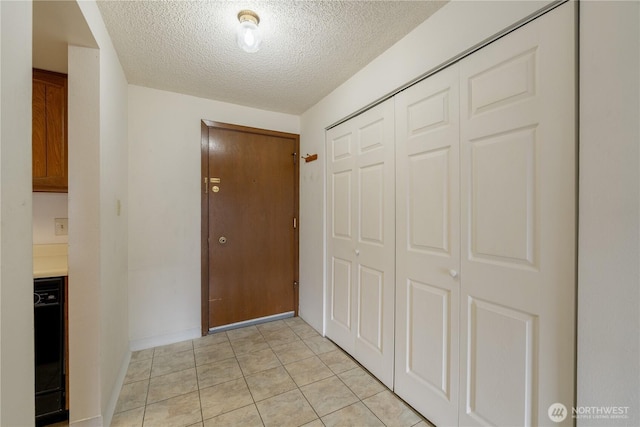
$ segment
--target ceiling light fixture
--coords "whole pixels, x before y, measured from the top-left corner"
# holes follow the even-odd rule
[[[237,30],[237,40],[238,46],[242,48],[245,51],[250,53],[257,52],[260,48],[262,41],[262,36],[258,25],[260,21],[259,16],[254,12],[250,10],[243,10],[238,13],[239,24]]]

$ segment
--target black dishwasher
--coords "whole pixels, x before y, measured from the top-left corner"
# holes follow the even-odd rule
[[[65,358],[64,337],[65,331],[64,300],[64,278],[60,277],[34,279],[34,300],[35,388],[35,412],[37,424],[65,419],[69,415],[65,409]]]

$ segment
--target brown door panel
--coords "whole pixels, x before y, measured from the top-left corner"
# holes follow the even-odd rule
[[[297,218],[298,200],[297,187],[298,171],[293,154],[297,152],[298,140],[296,135],[286,134],[276,135],[272,132],[262,134],[253,129],[244,129],[234,126],[223,128],[209,126],[208,176],[220,181],[207,184],[208,216],[208,293],[208,307],[208,328],[296,310],[297,303],[293,285],[297,278],[297,230],[293,226],[293,218]]]

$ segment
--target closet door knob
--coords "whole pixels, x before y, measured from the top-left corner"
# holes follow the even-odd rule
[[[356,256],[359,256],[360,252],[359,249],[355,249],[355,251],[354,251]]]
[[[452,269],[451,270],[450,268],[449,273],[452,278],[456,278],[458,276],[458,272],[456,270]]]

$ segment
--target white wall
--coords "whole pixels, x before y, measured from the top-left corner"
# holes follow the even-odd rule
[[[102,303],[101,322],[102,413],[105,418],[105,425],[109,425],[128,364],[129,357],[128,256],[128,104],[127,96],[128,83],[96,3],[91,3],[91,10],[83,6],[83,11],[100,49],[100,225],[101,244],[100,251],[101,299]]]
[[[130,338],[132,349],[139,349],[199,336],[201,327],[200,298],[200,157],[200,124],[202,119],[299,134],[299,117],[250,108],[131,85],[129,91],[129,297]]]
[[[70,371],[70,420],[73,425],[94,426],[109,425],[130,357],[128,339],[127,238],[127,82],[95,1],[81,1],[78,5],[100,49],[69,47],[69,224],[69,281]],[[119,213],[117,208],[119,200],[122,205]]]
[[[28,426],[34,424],[34,381],[32,245],[31,162],[31,77],[32,5],[28,2],[2,2],[0,4],[0,228],[0,426]]]
[[[87,48],[68,47],[68,109],[69,123],[68,130],[69,160],[69,220],[73,225],[69,231],[68,263],[69,269],[68,301],[69,323],[69,376],[70,420],[72,424],[80,421],[97,419],[93,425],[99,425],[101,416],[100,405],[101,387],[100,364],[100,314],[102,306],[100,302],[100,261],[99,162],[100,127],[99,118],[99,51]]]
[[[580,131],[578,321],[578,389],[577,402],[579,406],[629,406],[629,418],[617,420],[579,419],[577,424],[581,426],[614,425],[640,426],[640,343],[638,332],[640,328],[640,66],[640,3],[635,2],[582,2],[580,9]]]
[[[320,153],[320,161],[302,165],[300,169],[300,315],[318,330],[323,330],[324,246],[317,243],[324,241],[324,235],[325,127],[330,125],[432,69],[544,6],[549,1],[517,2],[482,2],[456,1],[447,4],[422,24],[318,103],[301,116],[301,153]]]
[[[53,193],[37,192],[32,195],[33,211],[33,244],[61,244],[68,243],[68,235],[55,235],[55,231],[54,222],[56,218],[68,218],[68,197],[67,193]]]

